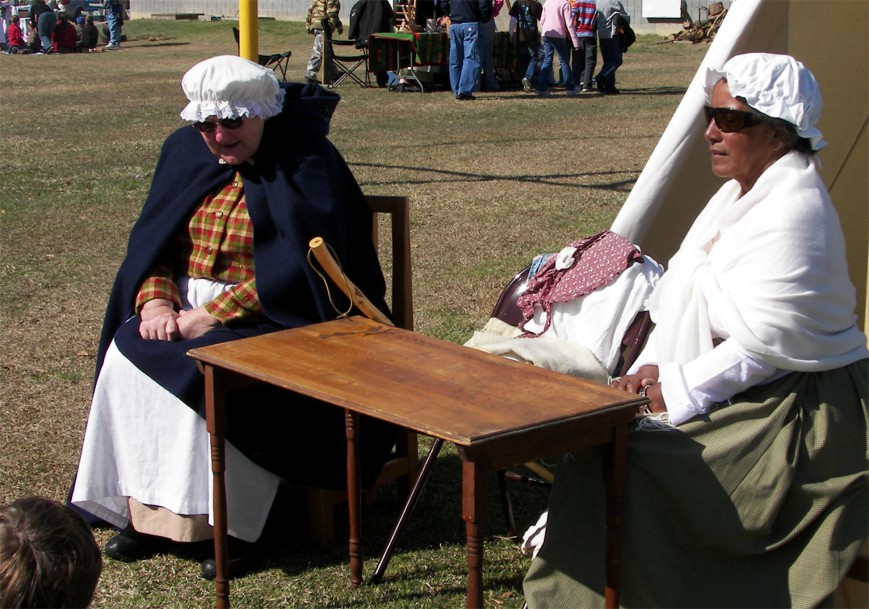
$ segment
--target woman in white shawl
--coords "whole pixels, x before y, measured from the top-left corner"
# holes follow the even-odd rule
[[[729,178],[696,220],[650,299],[656,328],[629,375],[612,381],[612,386],[650,398],[650,414],[629,435],[629,461],[622,530],[621,601],[624,606],[816,606],[827,603],[867,537],[867,339],[856,325],[856,292],[848,277],[844,241],[839,221],[817,169],[816,151],[825,145],[816,124],[821,110],[820,88],[809,70],[790,56],[757,53],[737,56],[707,75],[707,137],[714,175]],[[567,456],[558,469],[550,505],[546,539],[524,583],[529,607],[603,606],[604,491],[598,450]]]

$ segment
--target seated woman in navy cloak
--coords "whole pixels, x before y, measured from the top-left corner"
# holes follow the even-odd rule
[[[105,546],[108,556],[128,561],[153,553],[155,538],[192,542],[210,538],[210,451],[203,416],[203,380],[188,349],[336,318],[322,279],[307,264],[308,241],[319,234],[334,250],[349,278],[384,312],[385,285],[371,238],[371,212],[345,161],[325,136],[339,97],[313,85],[280,84],[272,72],[242,58],[224,55],[201,62],[185,74],[181,85],[189,101],[180,116],[193,124],[177,130],[164,143],[147,200],[129,239],[128,251],[111,292],[98,353],[95,388],[72,503],[123,530]],[[304,403],[302,398],[275,391],[231,401],[227,470],[230,536],[251,543],[259,538],[276,494],[279,476],[299,484],[341,488],[347,479],[342,411]],[[395,438],[394,429],[364,419],[363,484],[372,481],[387,458]]]

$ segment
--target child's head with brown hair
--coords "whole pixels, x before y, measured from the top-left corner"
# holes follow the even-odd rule
[[[48,607],[87,607],[92,600],[102,568],[102,560],[99,548],[87,523],[77,514],[62,504],[47,498],[34,496],[23,498],[0,508],[0,608]]]

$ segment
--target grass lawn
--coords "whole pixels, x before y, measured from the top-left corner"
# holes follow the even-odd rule
[[[236,53],[230,22],[134,21],[124,27],[129,40],[120,51],[60,56],[0,56],[0,106],[2,113],[0,211],[0,395],[0,503],[31,493],[63,499],[74,474],[88,410],[96,346],[109,287],[125,250],[127,235],[145,197],[161,143],[181,122],[177,115],[185,103],[179,81],[186,69],[207,56]],[[481,94],[476,102],[456,103],[448,92],[396,93],[344,84],[338,91],[344,97],[333,119],[331,139],[344,154],[365,193],[411,196],[416,329],[422,333],[461,343],[486,320],[502,287],[536,255],[608,227],[640,172],[705,53],[706,47],[662,43],[655,37],[640,37],[618,72],[621,95],[541,99],[515,91]],[[231,583],[236,607],[334,607],[379,608],[465,606],[464,528],[461,520],[459,460],[454,451],[444,450],[382,584],[350,590],[345,543],[321,548],[306,540],[304,518],[295,518],[260,570]],[[130,565],[107,560],[94,607],[213,607],[213,584],[200,580],[198,563],[190,556],[162,555]],[[521,581],[530,561],[506,538],[496,497],[491,497],[484,584],[486,607],[522,607]],[[312,42],[300,23],[262,20],[259,47],[264,52],[291,50],[290,79],[301,80]],[[393,489],[387,487],[376,504],[364,512],[366,573],[370,574],[400,505]],[[521,531],[534,522],[547,503],[544,491],[516,488],[516,518]],[[113,533],[97,530],[102,545]]]

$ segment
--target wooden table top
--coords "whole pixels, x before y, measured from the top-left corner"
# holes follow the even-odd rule
[[[600,443],[607,441],[612,427],[630,420],[645,399],[587,381],[358,317],[351,317],[191,350],[188,354],[201,362],[406,427],[471,449],[487,444],[489,453],[505,440],[503,459],[506,464],[515,463],[514,458],[522,458],[525,450],[509,440],[516,434],[522,434],[522,443],[545,443],[531,451],[556,454],[576,445],[569,434],[601,433]],[[553,441],[551,426],[568,435],[565,442]]]

